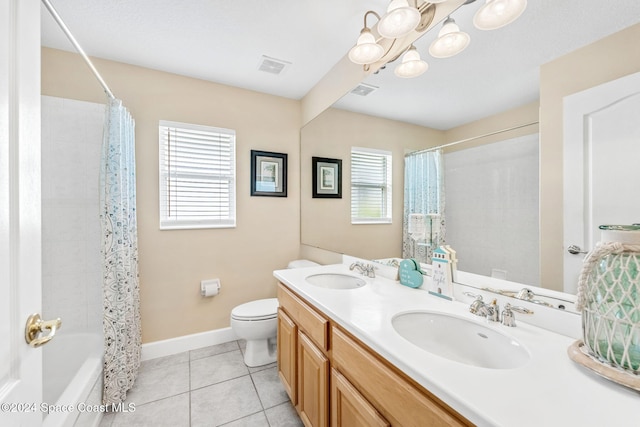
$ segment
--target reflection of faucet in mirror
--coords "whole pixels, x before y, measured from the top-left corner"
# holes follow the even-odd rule
[[[483,287],[482,289],[490,292],[499,294],[530,302],[532,303],[549,307],[555,307],[554,305],[539,299],[535,299],[536,295],[531,289],[524,287],[518,291],[495,289],[487,287]],[[563,306],[559,306],[557,307],[563,309]],[[539,295],[543,297],[545,295]]]
[[[515,296],[516,298],[528,301],[532,301],[535,295],[534,292],[527,288],[522,288]]]
[[[532,303],[546,306],[551,307],[553,307],[553,305],[541,300],[537,299],[535,299],[536,294],[531,290],[527,288],[522,288],[515,296],[515,298],[527,301]]]

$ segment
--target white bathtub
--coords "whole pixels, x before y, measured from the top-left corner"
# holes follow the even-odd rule
[[[97,334],[79,333],[66,335],[60,334],[43,348],[43,403],[50,405],[69,405],[73,410],[54,410],[47,414],[43,413],[43,426],[48,427],[97,426],[100,422],[102,414],[98,412],[80,412],[77,404],[84,403],[91,405],[100,405],[102,392],[102,367],[103,343],[102,336]]]

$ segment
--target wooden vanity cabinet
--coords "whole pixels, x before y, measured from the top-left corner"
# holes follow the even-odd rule
[[[298,361],[298,410],[302,421],[305,426],[324,427],[328,426],[329,384],[329,360],[304,333],[299,332]]]
[[[290,398],[306,427],[375,427],[472,426],[472,424],[377,354],[319,312],[283,285],[278,284],[279,309],[278,316],[278,367],[279,375]]]
[[[279,377],[293,405],[297,405],[297,344],[298,330],[296,325],[290,317],[280,308],[278,311],[277,336],[277,361]]]
[[[279,310],[278,319],[278,367],[279,375],[290,398],[306,427],[329,427],[329,369],[330,365],[328,355],[329,321],[317,312],[285,287],[281,283],[278,287]]]
[[[342,374],[335,369],[331,367],[331,427],[389,427],[390,425],[379,413],[358,391]]]
[[[368,401],[394,426],[417,427],[430,426],[434,427],[467,426],[473,425],[429,393],[415,385],[404,376],[396,372],[390,365],[340,329],[334,326],[332,330],[331,340],[332,344],[332,366],[340,371],[345,377],[349,379]]]

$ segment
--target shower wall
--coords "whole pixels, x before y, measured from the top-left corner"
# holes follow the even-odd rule
[[[445,184],[446,240],[457,252],[458,266],[460,270],[488,276],[492,276],[539,287],[539,160],[538,133],[448,153],[444,155]]]
[[[100,249],[100,229],[98,209],[98,190],[100,155],[105,109],[106,105],[52,97],[42,96],[42,288],[44,318],[60,317],[63,321],[59,334],[86,333],[102,333],[102,303]],[[46,348],[56,345],[54,340]]]

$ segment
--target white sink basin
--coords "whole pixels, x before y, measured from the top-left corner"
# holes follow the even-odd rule
[[[306,281],[313,285],[324,288],[333,289],[338,289],[342,290],[359,288],[367,284],[363,279],[351,275],[335,273],[323,273],[321,274],[317,274],[306,277]]]
[[[472,321],[463,318],[441,313],[422,311],[415,311],[398,314],[392,320],[392,325],[396,332],[411,343],[428,352],[444,358],[469,365],[494,369],[511,369],[524,366],[530,358],[529,353],[514,339],[506,335]]]

